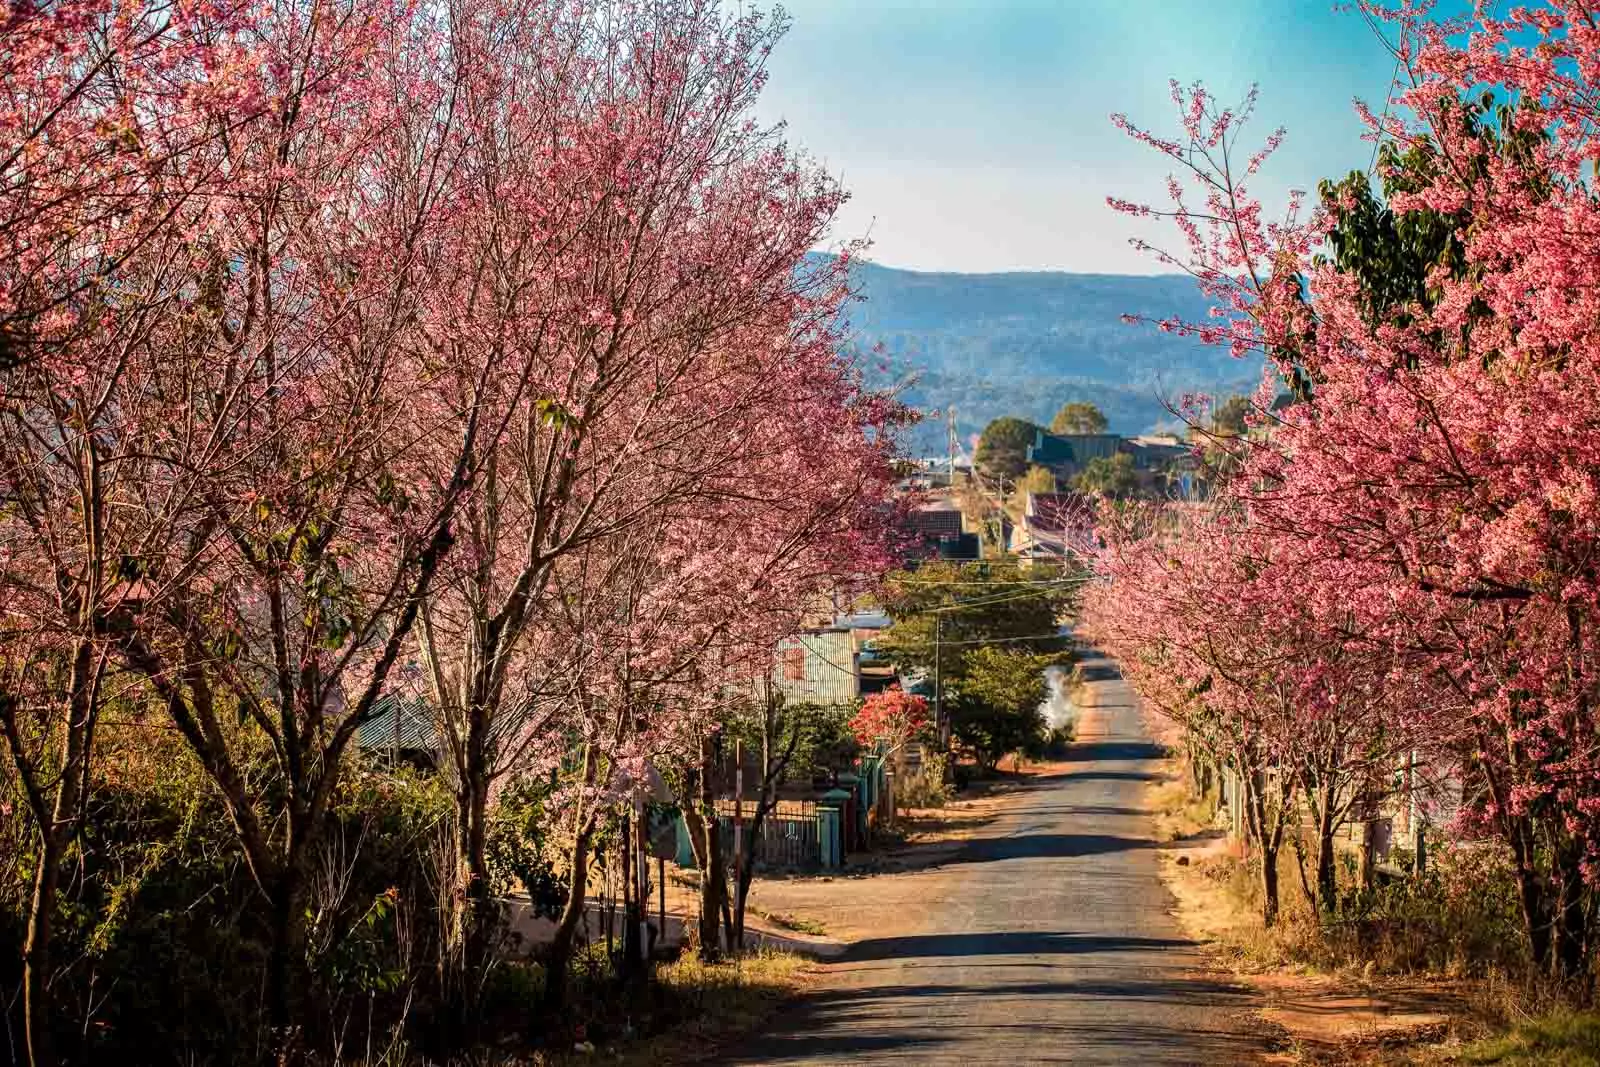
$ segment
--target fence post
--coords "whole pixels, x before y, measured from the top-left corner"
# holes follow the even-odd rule
[[[821,866],[825,868],[835,868],[841,865],[842,859],[841,822],[841,810],[832,803],[819,801],[816,808]]]
[[[677,866],[684,869],[692,869],[696,867],[693,851],[692,843],[684,817],[680,812],[676,817],[676,853],[674,860]]]

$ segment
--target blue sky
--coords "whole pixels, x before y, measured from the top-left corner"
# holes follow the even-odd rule
[[[1358,14],[1337,10],[1326,0],[788,0],[793,27],[773,57],[762,117],[788,120],[790,140],[824,161],[853,194],[836,227],[836,239],[871,235],[873,259],[890,266],[961,271],[1042,270],[1153,272],[1161,268],[1125,243],[1138,227],[1105,207],[1106,194],[1160,202],[1168,168],[1160,157],[1112,129],[1107,115],[1122,110],[1140,124],[1168,131],[1176,125],[1166,82],[1201,80],[1230,102],[1258,82],[1262,94],[1251,145],[1281,123],[1289,136],[1263,176],[1262,195],[1272,205],[1291,187],[1313,189],[1317,179],[1367,167],[1372,150],[1350,105],[1358,95],[1381,107],[1394,62]]]

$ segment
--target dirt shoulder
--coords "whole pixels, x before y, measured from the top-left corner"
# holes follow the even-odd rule
[[[1272,1058],[1280,1063],[1393,1063],[1425,1054],[1428,1062],[1449,1062],[1448,1051],[1485,1028],[1476,1004],[1483,992],[1472,984],[1443,977],[1385,977],[1359,971],[1318,972],[1290,960],[1275,941],[1262,933],[1258,917],[1240,903],[1238,854],[1222,832],[1204,825],[1200,811],[1188,804],[1176,772],[1170,765],[1162,782],[1152,784],[1152,802],[1158,813],[1162,876],[1176,901],[1175,915],[1187,934],[1208,946],[1217,963],[1262,997],[1257,1017],[1280,1033],[1287,1051]]]
[[[973,785],[943,809],[911,809],[901,814],[893,831],[881,837],[877,848],[851,856],[839,870],[820,874],[758,876],[752,887],[748,911],[752,926],[812,937],[824,958],[833,954],[829,949],[869,937],[894,936],[920,929],[930,909],[941,905],[944,869],[1011,803],[1063,766],[1055,763],[1035,763]]]

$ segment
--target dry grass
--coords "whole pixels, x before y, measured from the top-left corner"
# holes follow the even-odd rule
[[[1507,1067],[1529,1067],[1533,1065],[1550,1065],[1554,1067],[1600,1067],[1600,1015],[1590,1012],[1559,1011],[1518,1024],[1507,1033],[1446,1051],[1436,1062],[1462,1064],[1495,1064]]]
[[[1187,791],[1188,778],[1172,770],[1150,793],[1162,839],[1167,843],[1162,859],[1163,876],[1178,902],[1177,916],[1190,936],[1210,943],[1216,955],[1263,998],[1259,1017],[1281,1032],[1290,1050],[1286,1063],[1402,1063],[1423,1044],[1478,1034],[1486,1030],[1482,984],[1409,970],[1386,944],[1354,946],[1330,937],[1301,895],[1293,854],[1287,847],[1280,856],[1281,920],[1271,929],[1262,925],[1260,876],[1211,823],[1212,803]]]
[[[815,965],[799,956],[765,949],[728,962],[708,965],[691,956],[658,967],[654,979],[679,1002],[695,1007],[693,1014],[665,1031],[638,1040],[614,1042],[589,1052],[565,1051],[531,1063],[565,1067],[598,1059],[631,1067],[700,1063],[758,1028],[770,1018],[786,1000],[800,993],[809,979]]]

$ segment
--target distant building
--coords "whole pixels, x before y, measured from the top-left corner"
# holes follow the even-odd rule
[[[1008,548],[1024,566],[1036,560],[1059,561],[1082,550],[1093,536],[1094,508],[1087,498],[1077,492],[1056,492],[1052,493],[1029,493],[1026,498],[1022,520],[1013,528]]]
[[[855,638],[849,626],[836,625],[790,635],[779,642],[772,678],[774,687],[788,703],[803,703],[833,706],[850,704],[861,695],[859,659]]]
[[[1189,484],[1193,481],[1194,459],[1190,446],[1177,436],[1169,434],[1150,434],[1126,438],[1116,434],[1057,434],[1040,429],[1027,452],[1028,463],[1048,469],[1062,486],[1068,484],[1094,459],[1108,459],[1119,454],[1130,455],[1140,478],[1140,492],[1155,495],[1175,488],[1187,496]]]
[[[977,533],[965,532],[963,514],[954,503],[948,500],[940,500],[910,511],[907,515],[906,522],[915,542],[913,553],[918,559],[975,560],[980,556],[980,539]]]
[[[1050,470],[1062,482],[1079,473],[1092,459],[1111,457],[1121,450],[1124,438],[1116,434],[1057,434],[1041,429],[1036,432],[1034,444],[1028,447],[1026,457],[1029,463]]]

